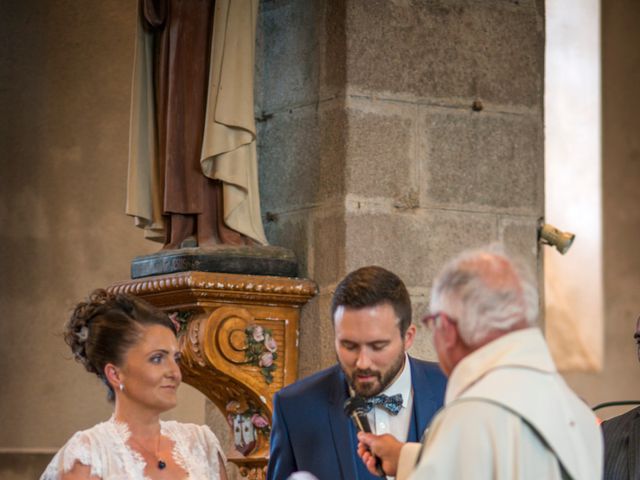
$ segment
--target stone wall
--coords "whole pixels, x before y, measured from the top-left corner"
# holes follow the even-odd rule
[[[308,2],[293,0],[264,2],[262,14],[261,105],[260,156],[263,204],[270,241],[293,248],[300,257],[304,274],[318,282],[321,294],[307,310],[301,326],[301,377],[335,361],[328,307],[333,287],[349,271],[372,262],[390,268],[405,280],[413,298],[416,319],[425,311],[430,282],[445,260],[463,248],[501,241],[537,273],[540,264],[536,241],[537,220],[543,215],[543,134],[542,113],[544,21],[542,2],[458,1],[425,2],[370,0]],[[413,351],[418,357],[435,358],[428,336],[421,334]]]

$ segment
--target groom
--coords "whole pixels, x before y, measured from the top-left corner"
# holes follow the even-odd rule
[[[409,295],[402,281],[393,273],[376,265],[357,269],[345,277],[336,289],[331,307],[338,364],[284,388],[274,396],[270,459],[267,480],[284,480],[295,471],[308,471],[322,480],[361,480],[377,478],[368,472],[357,455],[356,430],[350,418],[344,412],[344,402],[350,396],[357,395],[370,399],[369,423],[376,434],[389,433],[402,441],[417,441],[436,411],[442,406],[446,380],[436,364],[415,359],[406,355],[415,338],[416,328],[411,323],[411,305]]]

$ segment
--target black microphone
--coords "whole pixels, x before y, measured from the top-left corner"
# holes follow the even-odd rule
[[[367,433],[372,433],[372,432],[367,415],[367,402],[363,397],[357,396],[347,398],[344,404],[344,410],[347,415],[351,417],[355,425],[358,430]],[[381,465],[381,460],[374,455],[375,461],[376,473],[381,477],[387,477]]]

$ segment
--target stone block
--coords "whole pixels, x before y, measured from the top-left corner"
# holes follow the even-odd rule
[[[544,20],[534,0],[511,2],[496,0],[454,0],[426,2],[374,0],[349,2],[347,10],[347,75],[349,86],[370,93],[411,95],[423,98],[440,99],[480,98],[492,103],[540,107],[542,100],[544,56]]]
[[[500,238],[508,254],[516,261],[520,263],[528,269],[531,276],[534,281],[537,279],[538,271],[540,270],[538,252],[537,230],[538,228],[538,217],[532,217],[526,218],[520,217],[504,217],[499,221]]]
[[[500,240],[509,256],[521,267],[521,271],[533,284],[537,286],[539,305],[538,321],[540,326],[545,326],[545,296],[543,262],[543,258],[540,252],[537,239],[538,217],[535,217],[502,217],[499,222],[499,234]]]
[[[543,175],[544,169],[542,125],[538,116],[455,111],[435,108],[425,108],[420,115],[419,159],[422,164],[421,205],[468,210],[504,212],[515,214],[541,215],[543,209],[544,195]]]
[[[408,353],[413,357],[428,361],[439,362],[433,341],[433,336],[431,331],[428,331],[423,325],[417,325],[417,333],[413,344]]]
[[[430,286],[435,275],[446,261],[464,249],[483,245],[497,240],[497,224],[495,216],[487,214],[443,211],[434,210],[400,214],[380,213],[359,214],[353,211],[347,214],[346,254],[348,271],[370,264],[377,264],[392,271],[402,278],[409,289],[420,287],[425,289]]]
[[[344,212],[342,208],[325,209],[325,210],[314,215],[311,228],[311,236],[309,244],[310,253],[313,257],[313,266],[310,270],[310,275],[320,288],[333,285],[340,281],[347,272],[345,272],[345,229],[346,231]]]
[[[317,38],[318,28],[315,8],[310,8],[301,1],[288,1],[286,2],[262,2],[260,16],[263,40],[262,63],[262,71],[263,109],[270,112],[275,108],[311,102],[317,100],[319,53]]]
[[[408,191],[417,191],[417,181],[415,167],[416,124],[417,106],[371,100],[350,100],[347,106],[348,126],[347,156],[348,162],[347,191],[351,194],[367,197],[375,197],[400,198],[406,195]]]
[[[295,212],[276,215],[269,215],[264,221],[265,233],[270,244],[287,248],[291,250],[295,253],[298,264],[298,277],[306,277],[309,275],[308,264],[308,254],[309,242],[307,232],[309,228],[309,221],[307,213]]]
[[[319,305],[322,294],[322,293],[312,299],[303,307],[300,318],[299,329],[299,350],[298,379],[304,378],[318,370],[317,365],[321,364],[321,353],[320,348],[321,344],[320,331],[320,309]]]
[[[411,294],[413,314],[413,321],[417,331],[413,346],[410,348],[409,353],[416,358],[437,362],[437,355],[434,346],[432,332],[422,324],[421,319],[430,312],[428,307],[429,301],[426,296],[417,296]]]
[[[338,199],[344,190],[344,141],[346,126],[346,117],[339,101],[324,103],[318,107],[306,107],[277,113],[265,123],[261,130],[262,135],[259,139],[260,186],[262,209],[263,214],[270,212],[278,213],[315,206],[322,203]]]
[[[264,112],[264,87],[263,89],[265,74],[264,72],[266,51],[265,46],[265,38],[263,24],[264,17],[262,13],[264,9],[264,4],[261,4],[259,8],[257,25],[256,26],[255,62],[254,71],[254,113],[256,118],[260,117],[263,110]]]
[[[324,14],[324,35],[321,43],[322,53],[321,57],[322,61],[321,65],[320,98],[327,98],[331,96],[343,94],[346,88],[347,75],[346,64],[347,51],[346,30],[346,2],[343,0],[326,0]]]
[[[261,17],[261,74],[262,106],[265,111],[270,112],[291,106],[309,104],[336,94],[336,92],[344,89],[345,66],[344,25],[344,9],[332,2],[310,2],[303,0],[292,0],[275,2],[262,2]]]
[[[336,359],[333,327],[330,316],[331,292],[322,292],[306,304],[302,311],[300,326],[299,359],[299,373],[298,378],[304,378],[335,363]]]

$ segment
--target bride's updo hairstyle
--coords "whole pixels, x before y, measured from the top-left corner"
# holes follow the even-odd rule
[[[113,401],[115,397],[113,389],[105,377],[104,369],[108,362],[121,367],[126,351],[138,342],[142,333],[142,326],[162,325],[177,333],[174,325],[167,315],[143,300],[128,294],[112,294],[100,288],[91,293],[87,301],[77,304],[64,329],[64,340],[69,345],[76,360],[83,364],[86,370],[97,375],[108,387],[108,400]]]

